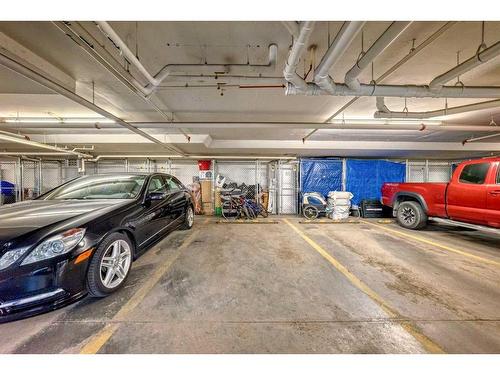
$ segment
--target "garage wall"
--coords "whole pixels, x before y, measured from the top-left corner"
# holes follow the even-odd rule
[[[455,163],[451,161],[430,161],[427,160],[423,161],[407,161],[407,175],[406,182],[447,182],[450,180],[452,172],[452,165]]]
[[[271,213],[288,214],[298,213],[298,195],[300,188],[298,172],[300,168],[297,161],[277,160],[271,161],[255,160],[247,161],[215,160],[214,167],[215,176],[219,173],[225,174],[237,183],[254,184],[258,182],[262,189],[269,190],[269,205]],[[20,165],[18,160],[12,159],[0,159],[0,179],[16,184],[16,200],[33,198],[79,175],[77,161],[73,159],[64,160],[22,161],[22,189],[20,189]],[[187,185],[192,184],[194,176],[198,176],[197,160],[171,160],[123,159],[121,160],[101,160],[97,162],[86,162],[86,174],[122,172],[128,171],[135,172],[142,172],[155,171],[173,174]],[[449,182],[454,161],[407,160],[406,181],[411,182]],[[345,174],[344,172],[342,186],[345,187]],[[341,158],[337,161],[343,162]]]

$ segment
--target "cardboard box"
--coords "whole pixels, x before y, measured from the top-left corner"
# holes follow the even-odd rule
[[[206,215],[213,215],[213,212],[212,203],[203,203],[202,205],[203,209],[203,213]]]
[[[201,186],[202,200],[203,203],[211,203],[212,201],[212,181],[208,180],[203,180],[201,181],[200,182]]]

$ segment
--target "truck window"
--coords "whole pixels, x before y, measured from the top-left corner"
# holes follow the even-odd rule
[[[499,165],[497,170],[496,183],[496,184],[500,184],[500,165]]]
[[[483,184],[486,178],[487,173],[490,165],[490,163],[478,163],[466,165],[462,171],[460,176],[459,181],[463,183],[478,184]]]

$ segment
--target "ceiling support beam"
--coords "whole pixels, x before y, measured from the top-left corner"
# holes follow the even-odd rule
[[[17,61],[12,57],[9,56],[8,52],[0,50],[0,64],[17,73],[36,82],[57,93],[111,120],[133,132],[147,139],[151,142],[155,143],[166,149],[181,154],[185,153],[174,146],[163,143],[156,138],[150,135],[103,109],[48,78]]]

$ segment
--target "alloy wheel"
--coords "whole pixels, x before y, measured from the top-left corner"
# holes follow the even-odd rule
[[[189,206],[186,213],[187,217],[187,223],[190,228],[193,225],[194,221],[194,214],[193,210],[191,206]]]
[[[409,225],[413,224],[416,220],[416,214],[414,210],[410,207],[404,207],[401,213],[401,218],[404,223]]]
[[[131,251],[130,246],[125,240],[117,240],[110,244],[106,250],[100,264],[100,276],[102,284],[107,288],[111,289],[115,288],[121,284],[127,276],[131,263]]]

